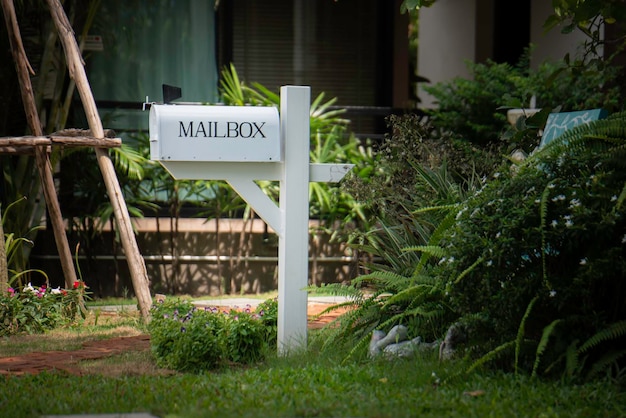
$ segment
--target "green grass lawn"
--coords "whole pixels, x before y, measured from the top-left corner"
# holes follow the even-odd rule
[[[232,366],[201,374],[184,374],[158,368],[150,351],[129,352],[99,360],[81,362],[82,377],[52,372],[36,375],[0,376],[0,416],[14,418],[47,415],[149,413],[159,417],[292,417],[296,416],[333,417],[626,417],[626,391],[617,384],[608,380],[578,385],[479,370],[470,374],[460,374],[461,364],[454,362],[439,363],[436,353],[424,353],[418,358],[372,361],[364,359],[341,363],[346,353],[321,354],[311,351],[281,357],[274,355],[255,367]],[[136,312],[114,316],[91,314],[83,324],[32,336],[17,335],[0,339],[0,356],[4,357],[36,351],[77,349],[85,340],[137,334],[146,331]]]
[[[626,414],[624,394],[607,382],[579,386],[536,381],[511,376],[476,374],[438,385],[432,371],[445,375],[448,370],[428,361],[401,361],[343,365],[301,357],[297,361],[276,363],[246,370],[238,369],[201,375],[143,376],[108,378],[97,375],[74,377],[46,373],[37,376],[3,377],[0,392],[0,410],[12,417],[34,417],[44,414],[64,414],[149,412],[160,417],[290,417],[295,416],[392,417],[620,417]]]
[[[132,362],[140,364],[152,361],[149,353],[134,353],[107,359],[108,363],[129,362],[128,374],[111,377],[94,374],[79,377],[53,373],[7,377],[0,377],[0,412],[7,417],[35,417],[45,414],[102,414],[147,412],[159,417],[284,417],[307,416],[355,417],[626,417],[626,395],[622,389],[608,381],[577,385],[537,380],[505,374],[482,372],[453,377],[459,369],[454,363],[440,364],[435,358],[425,357],[408,360],[399,359],[356,362],[342,365],[335,359],[306,353],[280,358],[272,358],[257,367],[245,368],[237,367],[198,375],[174,373],[167,375],[150,374],[143,375],[133,371]]]

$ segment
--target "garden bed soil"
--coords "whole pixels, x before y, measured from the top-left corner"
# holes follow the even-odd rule
[[[0,375],[11,375],[36,374],[45,371],[60,371],[76,375],[86,374],[79,366],[80,362],[86,360],[96,360],[133,351],[146,351],[150,349],[150,339],[148,335],[141,335],[119,337],[85,342],[81,349],[70,351],[54,351],[32,352],[21,356],[5,357],[0,357]],[[340,308],[319,316],[321,312],[328,308],[330,304],[320,303],[308,303],[308,329],[318,329],[324,327],[346,311],[346,308]],[[92,369],[89,373],[96,373]]]

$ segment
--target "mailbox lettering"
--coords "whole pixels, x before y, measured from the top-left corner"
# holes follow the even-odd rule
[[[249,138],[253,139],[260,138],[267,138],[262,129],[267,122],[243,122],[229,121],[225,122],[217,121],[197,122],[191,121],[187,122],[179,121],[179,138],[186,137],[223,138]]]

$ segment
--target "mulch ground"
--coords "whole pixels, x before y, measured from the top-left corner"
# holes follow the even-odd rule
[[[55,351],[33,352],[21,356],[7,357],[0,357],[0,375],[12,375],[35,374],[45,371],[56,370],[78,375],[83,374],[77,366],[80,361],[87,360],[95,360],[134,350],[150,350],[150,339],[148,335],[133,336],[112,338],[103,340],[86,342],[81,349],[70,351]],[[318,314],[330,306],[327,304],[319,304],[309,303],[308,308],[308,329],[320,329],[346,311],[342,308],[318,317]]]

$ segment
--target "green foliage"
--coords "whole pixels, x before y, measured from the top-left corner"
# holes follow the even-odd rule
[[[78,280],[72,289],[51,289],[44,285],[40,287],[29,285],[16,289],[9,287],[7,294],[0,294],[0,336],[5,336],[23,333],[30,334],[42,333],[57,327],[74,324],[79,317],[85,318],[82,308],[83,300],[88,297],[84,282]]]
[[[469,191],[476,187],[475,180],[461,176],[458,172],[454,175],[449,171],[448,156],[461,168],[463,157],[469,162],[469,155],[452,147],[447,148],[427,139],[427,128],[414,116],[388,118],[393,132],[374,155],[378,170],[367,178],[350,184],[356,197],[378,222],[362,234],[353,234],[353,246],[375,258],[365,266],[370,271],[354,279],[351,286],[327,286],[321,289],[309,288],[316,292],[337,292],[351,299],[344,305],[353,307],[326,330],[322,336],[324,349],[336,349],[337,345],[350,347],[348,357],[363,355],[374,329],[388,330],[398,324],[405,324],[413,337],[420,336],[427,341],[441,338],[454,314],[447,302],[445,282],[429,273],[429,269],[447,255],[447,249],[440,245],[446,230],[454,225],[457,205]]]
[[[516,366],[527,365],[539,374],[537,361],[552,365],[550,371],[559,370],[553,364],[566,360],[563,354],[574,341],[604,342],[590,338],[598,332],[624,320],[626,312],[623,302],[626,294],[622,284],[626,275],[626,266],[623,262],[626,222],[620,197],[626,183],[623,166],[626,135],[626,118],[624,114],[617,114],[606,120],[595,121],[568,131],[558,139],[534,154],[515,171],[504,169],[463,204],[457,215],[457,222],[442,243],[454,261],[438,264],[431,273],[447,281],[451,304],[459,314],[480,313],[488,320],[493,333],[483,335],[483,339],[495,345],[516,341]],[[609,335],[611,339],[589,355],[581,373],[585,371],[624,337],[622,331]],[[536,343],[535,361],[523,361],[522,357],[534,355],[521,350],[522,338]],[[473,269],[459,281],[458,274],[473,265]]]
[[[197,373],[222,367],[229,361],[244,364],[252,364],[264,360],[270,346],[276,346],[277,304],[275,300],[264,301],[254,313],[249,307],[239,310],[221,311],[216,308],[198,308],[187,300],[175,300],[167,299],[152,306],[152,319],[147,327],[151,337],[151,346],[157,362],[161,366],[185,372]]]
[[[265,334],[265,340],[268,344],[270,348],[276,348],[277,344],[277,333],[278,311],[278,298],[274,297],[266,300],[259,304],[256,309],[255,312],[264,326]]]
[[[225,334],[228,357],[230,360],[238,363],[249,364],[255,363],[263,359],[266,353],[267,344],[266,335],[266,330],[263,322],[255,315],[251,315],[249,311],[243,313],[234,311],[230,313],[230,316],[225,325]]]
[[[582,32],[586,37],[583,47],[585,53],[580,56],[572,57],[568,54],[564,57],[564,61],[576,72],[585,72],[588,65],[596,65],[601,72],[615,64],[613,60],[626,46],[626,41],[623,36],[622,31],[618,30],[612,31],[608,27],[623,22],[626,17],[626,8],[622,2],[611,0],[587,0],[583,1],[569,0],[561,0],[553,3],[554,13],[548,17],[544,24],[544,32],[560,27],[561,34],[568,34],[576,30]],[[612,55],[608,56],[607,51],[613,51]],[[608,36],[615,31],[614,37]]]
[[[440,132],[482,148],[496,146],[495,153],[509,153],[515,149],[522,149],[529,154],[538,144],[539,138],[537,134],[551,111],[572,111],[603,107],[609,111],[618,109],[621,103],[619,89],[614,83],[619,74],[619,67],[600,67],[596,64],[588,64],[584,71],[573,71],[564,64],[542,63],[537,69],[529,70],[524,56],[519,66],[489,61],[482,63],[467,63],[471,76],[467,78],[458,77],[450,81],[423,87],[425,91],[434,96],[438,103],[438,108],[430,112],[433,126]],[[536,101],[536,106],[544,110],[535,116],[521,118],[515,128],[510,128],[505,112],[511,108],[528,108],[532,96]]]
[[[43,276],[46,282],[48,282],[48,278],[45,272],[37,269],[27,269],[27,250],[33,246],[33,241],[27,237],[31,236],[40,227],[34,227],[27,231],[25,236],[20,236],[13,232],[7,232],[7,227],[12,224],[9,220],[13,212],[19,209],[18,205],[24,203],[27,198],[23,197],[8,205],[6,209],[3,210],[0,222],[2,222],[4,233],[4,240],[6,259],[8,271],[8,285],[17,287],[25,285],[32,273],[37,273]]]
[[[433,4],[434,4],[436,0],[403,0],[402,4],[401,5],[401,12],[403,13],[418,9],[422,7],[429,7]]]
[[[338,98],[327,99],[323,92],[313,99],[310,109],[310,123],[311,141],[310,159],[311,163],[335,163],[342,162],[356,164],[354,175],[362,177],[370,172],[372,165],[368,157],[368,145],[360,142],[353,134],[349,134],[347,130],[350,121],[341,117],[346,109],[332,109]],[[338,233],[334,221],[346,222],[366,222],[367,220],[359,205],[349,193],[335,184],[311,182],[309,186],[310,206],[310,218],[323,219],[326,230],[332,234]],[[221,71],[220,89],[222,102],[229,105],[251,105],[280,106],[280,96],[259,83],[254,82],[249,86],[239,78],[235,66],[232,64]],[[265,193],[278,200],[278,189],[274,182],[258,182]]]
[[[188,372],[196,372],[213,369],[219,365],[226,353],[226,347],[222,336],[225,318],[221,315],[203,310],[198,310],[188,301],[171,301],[167,300],[153,305],[152,312],[152,319],[148,328],[151,338],[151,346],[157,362],[160,366]]]
[[[433,127],[451,133],[454,137],[482,147],[488,144],[497,142],[500,134],[505,128],[507,123],[506,116],[498,110],[503,97],[517,90],[516,80],[521,74],[512,66],[505,63],[500,64],[489,61],[485,64],[466,62],[472,77],[466,78],[458,77],[447,83],[440,83],[430,86],[424,86],[425,91],[435,97],[438,103],[438,109],[431,114]]]

